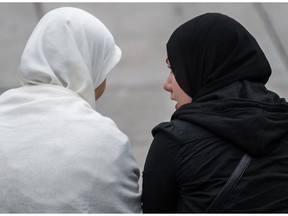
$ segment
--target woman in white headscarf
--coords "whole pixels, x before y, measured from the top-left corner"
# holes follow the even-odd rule
[[[108,74],[121,58],[121,53],[108,29],[96,18],[85,11],[75,8],[60,8],[49,12],[39,22],[28,41],[20,62],[19,72],[23,86],[3,93],[0,98],[0,213],[109,213],[122,212],[128,213],[140,211],[140,194],[138,188],[139,171],[135,160],[131,153],[129,140],[117,127],[113,121],[95,111],[95,98],[98,99],[104,91],[106,78]]]

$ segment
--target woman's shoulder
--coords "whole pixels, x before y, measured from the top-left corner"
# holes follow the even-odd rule
[[[177,137],[184,142],[196,140],[206,137],[211,137],[215,136],[215,135],[206,129],[202,128],[202,127],[190,122],[182,120],[176,119],[174,119],[168,122],[163,122],[154,127],[152,131],[153,136],[154,136],[159,133],[170,134],[171,136],[175,136]]]
[[[129,140],[126,134],[123,132],[122,131],[114,121],[114,120],[109,117],[103,115],[97,112],[94,112],[91,116],[91,118],[89,122],[92,130],[97,131],[97,134],[104,138],[112,140],[125,144],[129,143]]]

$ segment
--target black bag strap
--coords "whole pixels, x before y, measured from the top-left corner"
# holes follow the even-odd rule
[[[241,159],[237,166],[228,180],[217,196],[209,207],[206,209],[206,213],[212,213],[219,212],[221,208],[238,182],[248,166],[249,166],[250,163],[252,158],[247,154],[244,154]]]

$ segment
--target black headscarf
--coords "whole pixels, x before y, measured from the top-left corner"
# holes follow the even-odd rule
[[[228,16],[217,13],[208,13],[190,20],[182,25],[173,32],[167,44],[167,49],[168,57],[172,70],[179,85],[188,95],[192,97],[194,102],[199,97],[215,90],[223,87],[233,82],[245,80],[265,84],[268,80],[271,73],[271,68],[264,54],[253,36],[239,23]]]
[[[250,35],[246,29],[237,22],[225,15],[214,13],[208,13],[195,18],[185,23],[175,30],[167,44],[168,57],[177,81],[180,87],[193,99],[192,103],[181,106],[172,116],[171,120],[177,119],[187,121],[206,129],[240,147],[246,152],[254,156],[259,156],[268,154],[279,144],[279,140],[288,134],[288,103],[282,99],[275,93],[266,89],[265,84],[268,80],[271,73],[271,68],[264,54],[254,38]]]

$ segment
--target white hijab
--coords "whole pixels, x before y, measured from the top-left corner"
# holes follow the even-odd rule
[[[49,12],[39,23],[32,34],[23,53],[19,69],[23,86],[3,93],[0,97],[0,206],[0,213],[131,213],[140,212],[139,170],[130,148],[130,142],[127,136],[121,132],[112,120],[99,114],[95,109],[95,102],[94,89],[101,84],[109,72],[119,61],[121,54],[120,49],[115,45],[112,35],[101,22],[87,12],[73,8],[61,8]]]
[[[95,99],[94,90],[104,81],[111,70],[119,61],[121,57],[121,51],[115,43],[112,35],[102,22],[87,12],[80,9],[67,7],[53,10],[45,15],[40,21],[34,30],[28,41],[22,56],[19,68],[19,73],[23,84],[49,84],[62,86],[75,92],[83,98],[95,109]]]

